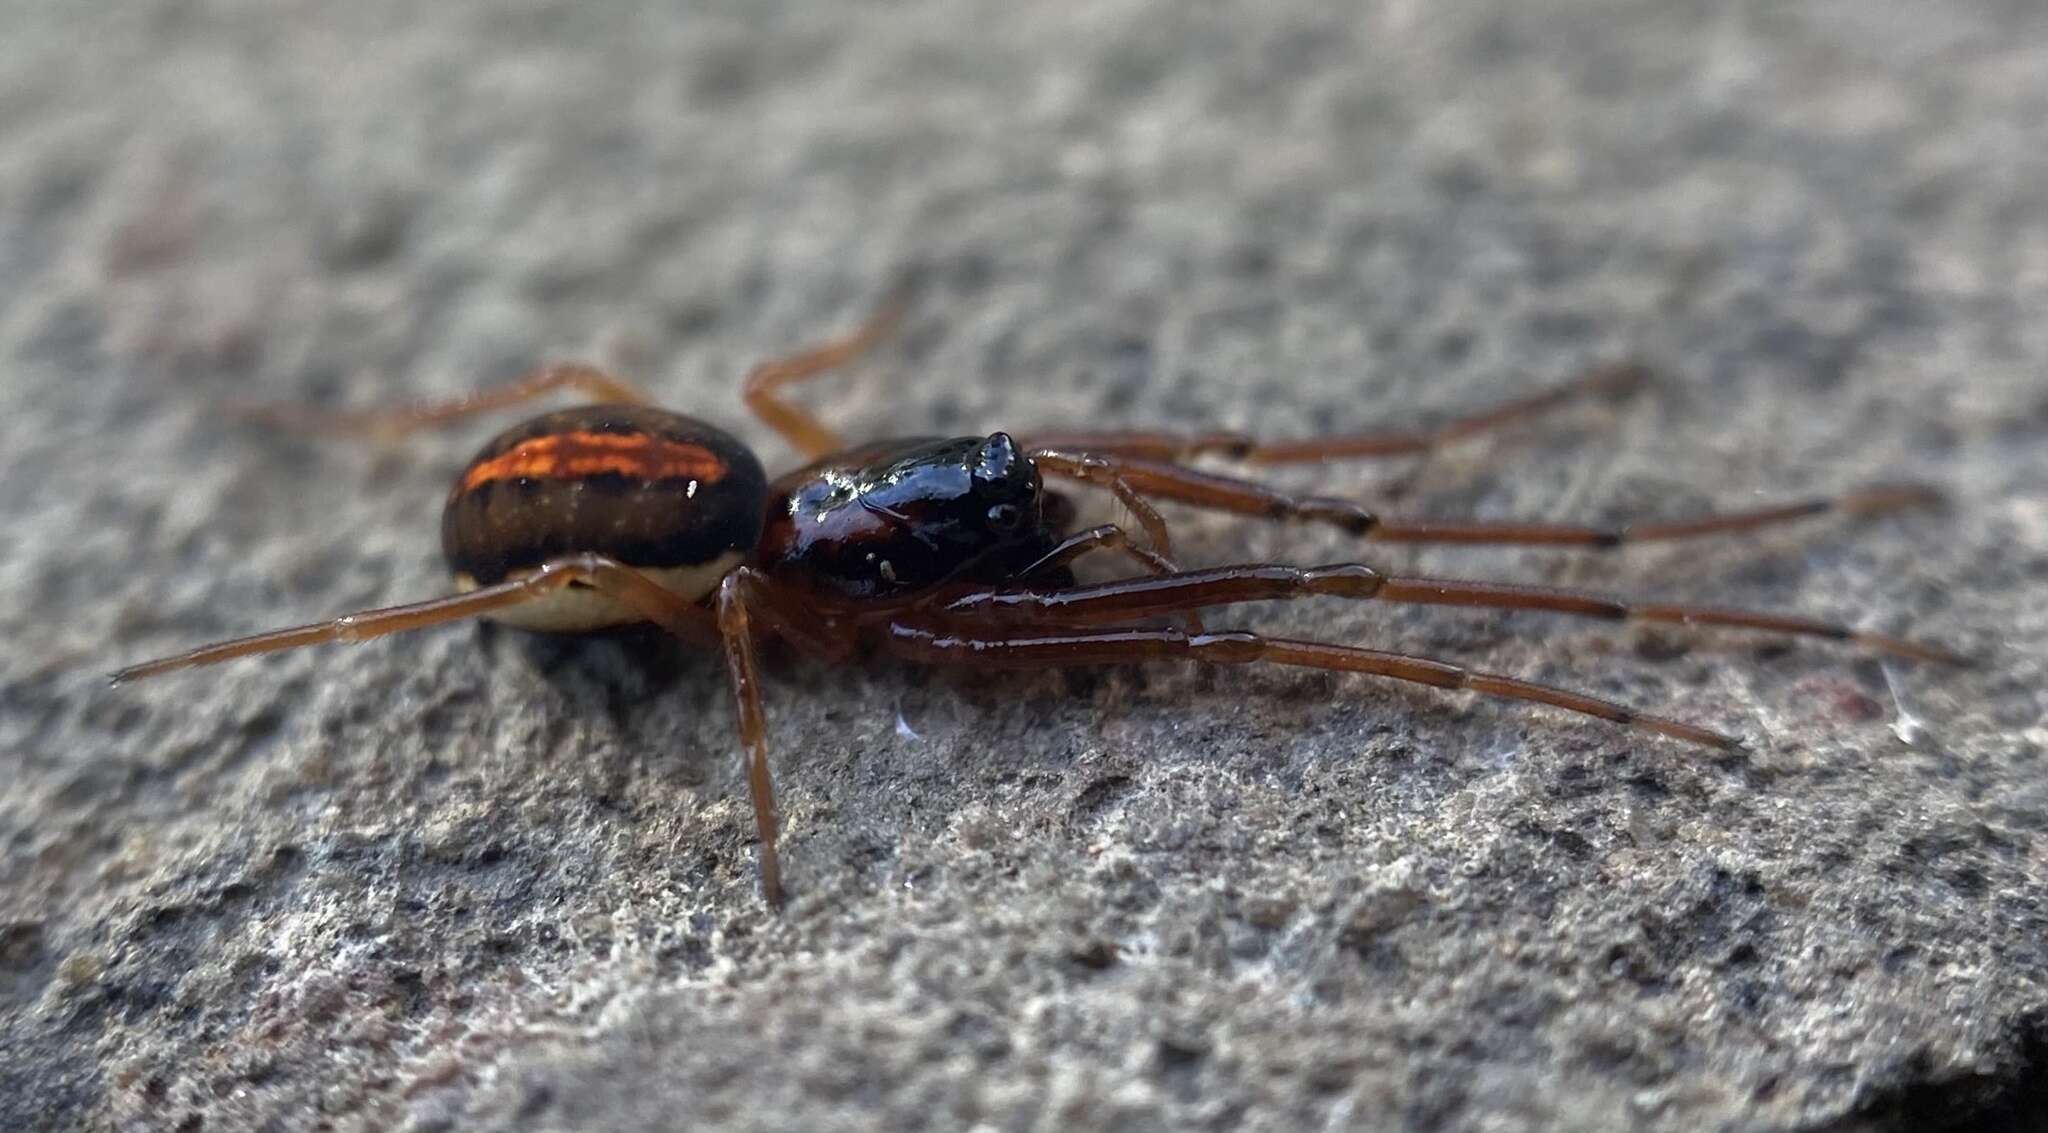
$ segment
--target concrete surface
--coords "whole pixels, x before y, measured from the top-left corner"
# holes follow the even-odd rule
[[[2042,755],[2048,660],[2048,8],[2032,2],[1864,3],[1009,3],[46,3],[11,0],[0,19],[0,523],[0,1127],[64,1129],[2041,1129],[2048,1032]],[[1391,566],[1803,609],[1966,646],[1991,662],[1973,673],[1884,664],[1841,648],[1519,617],[1326,605],[1241,610],[1232,621],[1440,654],[1606,693],[1753,736],[1755,754],[1728,760],[1558,715],[1351,680],[1176,668],[998,679],[779,664],[771,690],[794,904],[777,917],[755,900],[750,823],[719,669],[640,633],[577,645],[467,627],[232,666],[109,693],[106,669],[209,638],[441,591],[434,531],[446,479],[495,422],[387,448],[296,442],[237,425],[239,399],[367,405],[498,382],[545,358],[596,359],[789,459],[740,409],[734,380],[750,361],[847,324],[907,264],[930,283],[905,332],[817,400],[856,434],[1097,421],[1307,431],[1428,420],[1629,352],[1658,361],[1665,381],[1628,405],[1586,408],[1426,462],[1302,471],[1283,479],[1427,514],[1653,517],[1911,476],[1948,486],[1952,510],[1625,555],[1392,551],[1176,513],[1190,561],[1370,556]]]

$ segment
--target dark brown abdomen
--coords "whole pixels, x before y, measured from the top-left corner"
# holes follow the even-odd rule
[[[642,406],[594,405],[547,414],[508,430],[489,442],[467,466],[447,498],[442,525],[444,554],[461,584],[490,585],[564,555],[594,552],[646,571],[672,571],[735,562],[751,553],[761,531],[766,497],[766,478],[758,459],[733,436],[696,419]]]

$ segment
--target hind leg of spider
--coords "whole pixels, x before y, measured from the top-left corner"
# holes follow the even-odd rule
[[[531,401],[559,391],[577,392],[593,403],[651,404],[651,398],[633,386],[597,368],[581,364],[555,364],[534,371],[514,382],[445,400],[363,411],[328,411],[293,405],[255,405],[242,410],[243,415],[261,424],[298,432],[319,433],[373,439],[390,439]]]
[[[1258,464],[1287,464],[1425,454],[1458,441],[1528,420],[1592,394],[1614,396],[1632,391],[1648,381],[1648,370],[1638,363],[1617,363],[1594,368],[1556,387],[1448,421],[1432,429],[1344,435],[1288,441],[1265,441],[1244,433],[1225,431],[1191,434],[1144,431],[1101,431],[1043,432],[1027,438],[1031,446],[1177,462],[1206,454]]]
[[[743,382],[743,397],[750,411],[782,436],[807,459],[815,459],[847,447],[841,436],[820,422],[815,415],[783,399],[779,393],[784,387],[819,375],[853,361],[888,334],[900,320],[907,306],[911,284],[907,279],[895,285],[876,311],[861,325],[845,335],[797,353],[759,363],[750,370]]]
[[[1307,568],[1267,563],[1219,567],[1062,588],[994,587],[953,595],[934,614],[988,624],[1098,625],[1251,601],[1330,597],[1357,600],[1547,612],[1609,620],[1739,628],[1840,641],[1918,661],[1966,664],[1968,659],[1938,646],[1850,629],[1844,625],[1797,615],[1679,603],[1632,602],[1565,589],[1384,574],[1364,564],[1346,563]]]
[[[1416,519],[1383,516],[1355,502],[1335,497],[1291,495],[1249,479],[1227,476],[1148,458],[1059,452],[1061,460],[1092,462],[1099,476],[1118,479],[1129,489],[1148,498],[1268,520],[1331,526],[1360,537],[1384,542],[1562,546],[1600,549],[1728,535],[1774,527],[1828,514],[1863,515],[1937,505],[1942,496],[1930,486],[1910,483],[1875,485],[1833,496],[1822,496],[1746,510],[1710,514],[1677,521],[1619,525],[1564,524],[1511,521]]]
[[[690,641],[722,647],[736,700],[740,737],[747,756],[749,786],[762,848],[761,877],[767,899],[779,903],[781,896],[775,805],[748,611],[749,590],[755,603],[775,603],[769,622],[804,646],[838,652],[825,630],[791,631],[790,623],[799,617],[783,597],[748,586],[749,580],[728,576],[722,583],[716,612],[669,591],[632,568],[600,556],[583,555],[548,561],[526,577],[453,596],[369,611],[201,647],[185,653],[129,667],[112,676],[115,684],[246,656],[332,642],[354,642],[483,615],[540,598],[574,584],[600,590],[649,620]]]
[[[919,663],[978,668],[1042,668],[1129,663],[1163,659],[1187,659],[1207,664],[1234,665],[1259,662],[1378,676],[1393,680],[1535,703],[1723,750],[1739,750],[1743,745],[1737,738],[1683,721],[1642,713],[1621,704],[1565,689],[1468,669],[1429,658],[1309,641],[1269,638],[1241,630],[1191,634],[1176,628],[1101,627],[1052,630],[961,625],[946,619],[903,619],[889,623],[886,641],[891,652]]]
[[[568,586],[582,584],[604,592],[649,620],[688,640],[702,644],[717,644],[719,632],[709,611],[665,589],[631,567],[597,555],[579,555],[548,561],[527,576],[463,593],[420,602],[353,613],[333,619],[206,645],[180,654],[149,661],[120,670],[110,678],[116,685],[192,667],[214,664],[236,658],[334,642],[350,643],[483,615],[542,598]]]

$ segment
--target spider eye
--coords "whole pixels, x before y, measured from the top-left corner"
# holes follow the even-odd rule
[[[999,529],[1013,529],[1023,520],[1023,510],[1012,504],[1004,503],[995,505],[988,509],[987,518],[990,524]]]

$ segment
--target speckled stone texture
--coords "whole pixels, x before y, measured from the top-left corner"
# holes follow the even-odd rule
[[[1894,1130],[2043,1128],[2048,1070],[2048,724],[2048,8],[2031,0],[1329,4],[1326,0],[846,3],[5,1],[0,11],[0,919],[0,1127],[63,1129]],[[1836,646],[1518,616],[1322,603],[1253,606],[1210,620],[1413,650],[1579,687],[1751,736],[1755,752],[1734,759],[1539,710],[1352,679],[1177,666],[1005,678],[777,661],[769,687],[794,901],[775,916],[755,896],[752,827],[719,665],[643,632],[566,642],[471,626],[218,668],[109,692],[111,667],[220,636],[443,592],[436,515],[451,472],[504,418],[388,446],[293,440],[244,427],[237,401],[372,405],[502,382],[544,359],[592,359],[745,436],[774,467],[792,455],[741,410],[735,382],[749,362],[852,324],[901,269],[926,284],[903,332],[815,398],[855,435],[1084,423],[1252,428],[1283,436],[1437,420],[1622,355],[1655,361],[1659,384],[1427,460],[1288,471],[1279,480],[1409,514],[1651,519],[1908,477],[1944,484],[1950,509],[1628,553],[1410,550],[1173,511],[1187,561],[1330,560],[1801,610],[1961,645],[1989,662],[1973,672],[1885,663]]]

